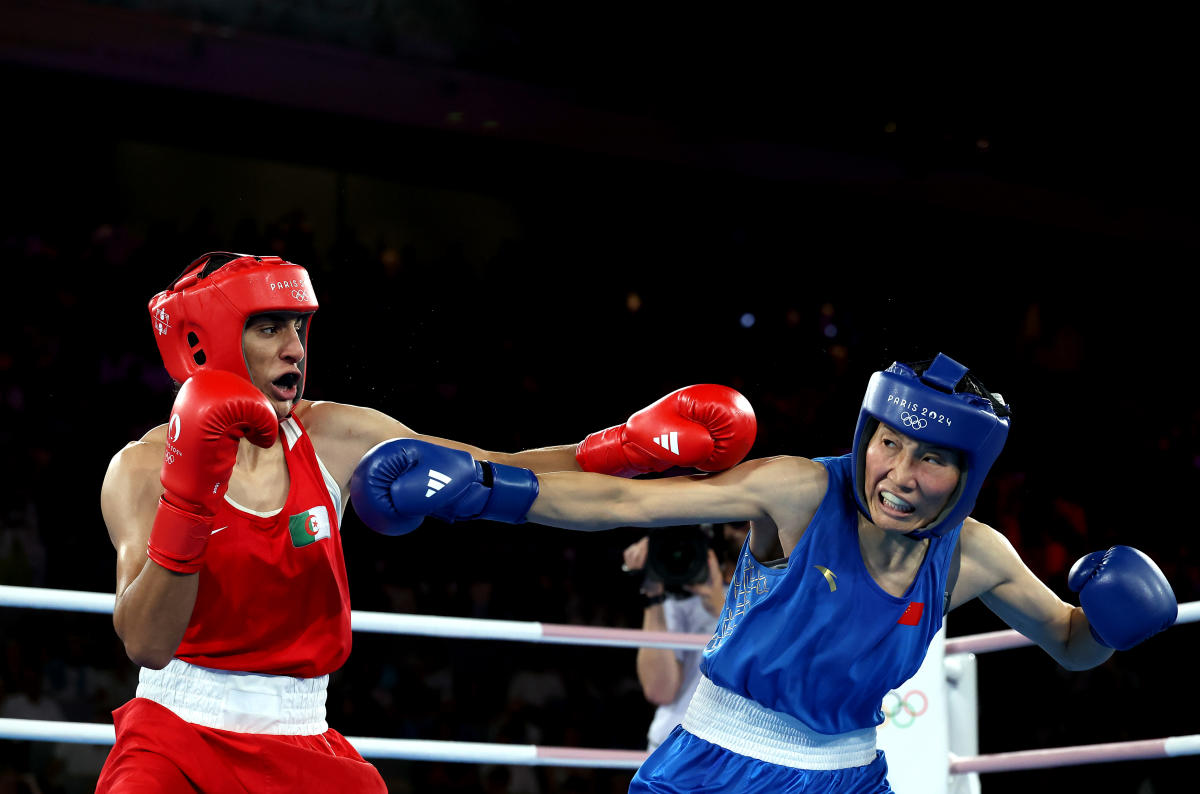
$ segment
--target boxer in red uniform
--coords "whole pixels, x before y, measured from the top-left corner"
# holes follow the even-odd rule
[[[354,467],[368,450],[390,438],[422,439],[532,471],[579,470],[626,476],[680,466],[718,472],[739,463],[752,446],[756,421],[747,400],[731,389],[708,384],[683,388],[635,414],[625,423],[591,435],[583,443],[501,454],[415,433],[393,418],[365,407],[302,400],[309,324],[318,304],[306,270],[278,258],[215,253],[199,258],[148,306],[165,368],[181,385],[167,422],[114,455],[103,482],[100,506],[118,557],[114,625],[131,660],[142,666],[136,697],[113,713],[117,738],[99,779],[98,792],[386,791],[380,776],[324,718],[328,674],[343,665],[351,647],[350,604],[339,530]],[[479,517],[513,520],[515,505],[501,501],[480,507]]]

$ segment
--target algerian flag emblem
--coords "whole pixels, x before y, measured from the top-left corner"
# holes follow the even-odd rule
[[[292,542],[294,547],[299,548],[313,543],[321,539],[330,537],[330,523],[326,506],[316,506],[300,514],[290,516],[288,523]]]

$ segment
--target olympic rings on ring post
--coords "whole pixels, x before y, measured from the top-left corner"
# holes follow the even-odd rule
[[[916,718],[923,714],[928,708],[928,699],[924,692],[914,689],[902,696],[896,691],[891,691],[884,698],[881,708],[885,716],[884,727],[888,722],[901,729],[911,726]],[[895,697],[895,705],[888,706],[889,697]],[[919,702],[919,709],[915,706]]]

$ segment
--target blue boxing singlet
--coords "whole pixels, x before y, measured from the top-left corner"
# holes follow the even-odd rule
[[[930,642],[941,626],[947,577],[962,524],[931,542],[913,583],[902,597],[890,596],[873,580],[861,556],[857,528],[859,514],[853,495],[851,456],[814,459],[828,470],[828,491],[784,568],[767,568],[752,556],[747,539],[715,633],[702,655],[701,671],[714,685],[796,719],[820,734],[837,734],[871,728],[883,722],[882,697],[918,672]]]

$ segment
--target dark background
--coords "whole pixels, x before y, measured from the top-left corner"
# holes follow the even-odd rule
[[[98,510],[98,488],[110,455],[166,418],[172,394],[149,333],[144,305],[196,256],[211,249],[280,255],[309,267],[322,305],[310,339],[308,397],[375,406],[420,431],[502,450],[575,442],[683,384],[712,381],[736,386],[754,403],[760,426],[752,456],[837,454],[848,447],[867,376],[891,361],[948,352],[1013,403],[1013,432],[974,513],[1010,537],[1032,569],[1066,599],[1065,574],[1078,555],[1119,542],[1139,547],[1158,560],[1182,603],[1199,597],[1193,503],[1200,460],[1193,382],[1197,161],[1188,60],[1171,18],[1028,18],[986,9],[927,19],[614,4],[549,8],[498,2],[162,3],[0,3],[0,69],[5,140],[0,215],[0,439],[4,452],[0,582],[111,592],[115,558]],[[352,659],[330,684],[330,724],[345,734],[639,749],[651,714],[633,675],[634,651],[357,635]],[[355,608],[611,626],[640,626],[636,584],[619,574],[620,552],[638,530],[581,535],[533,526],[428,524],[404,539],[373,536],[349,511],[343,530]],[[1087,673],[1067,673],[1034,649],[980,656],[982,753],[1194,733],[1182,689],[1195,639],[1180,627]],[[136,676],[104,617],[6,609],[1,616],[4,697],[23,693],[64,718],[101,722],[132,693]],[[630,773],[380,762],[393,791],[623,791]],[[1195,758],[983,776],[987,793],[1081,785],[1104,792],[1192,791]],[[3,743],[4,775],[33,771],[42,791],[89,791],[106,749]],[[947,619],[951,636],[1002,628],[984,608],[970,604]]]

